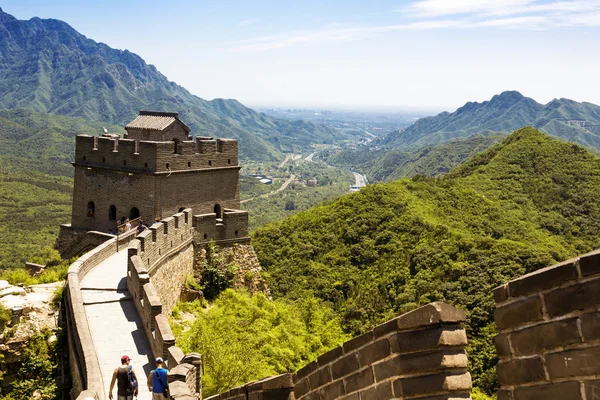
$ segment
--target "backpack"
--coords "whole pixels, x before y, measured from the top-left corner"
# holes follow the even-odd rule
[[[131,365],[128,367],[127,374],[128,391],[133,394],[137,390],[138,386],[138,382],[136,377],[134,373],[132,373],[132,367]]]

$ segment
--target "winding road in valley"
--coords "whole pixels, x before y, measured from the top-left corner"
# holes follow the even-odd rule
[[[282,185],[281,187],[274,191],[267,193],[254,197],[246,199],[240,201],[240,204],[242,204],[258,198],[266,198],[270,196],[280,192],[286,189],[289,184],[295,179],[295,175],[292,174]]]

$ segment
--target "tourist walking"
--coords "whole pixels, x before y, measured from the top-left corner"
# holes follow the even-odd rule
[[[163,400],[169,397],[167,376],[168,370],[163,367],[163,360],[161,357],[157,357],[155,361],[156,365],[156,369],[152,370],[149,375],[147,380],[148,384],[148,388],[152,393],[152,400]]]
[[[125,355],[121,357],[121,366],[120,366],[114,370],[109,391],[109,399],[113,400],[113,390],[116,381],[117,384],[117,392],[118,400],[132,400],[134,396],[138,397],[137,379],[133,367],[129,365],[131,360],[128,356]],[[131,383],[135,381],[135,385]]]

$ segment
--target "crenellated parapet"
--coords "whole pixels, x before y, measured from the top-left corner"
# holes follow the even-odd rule
[[[177,252],[180,247],[190,244],[193,236],[192,229],[192,209],[186,209],[181,212],[177,213],[172,216],[155,223],[141,233],[136,237],[139,243],[138,254],[148,271],[151,271],[173,252]]]
[[[230,139],[216,139],[205,137],[198,137],[194,140],[184,141],[178,143],[173,141],[140,141],[133,139],[124,139],[114,135],[96,136],[78,135],[76,139],[76,150],[74,166],[113,168],[121,170],[129,170],[133,172],[156,173],[169,173],[227,168],[238,168],[238,145],[236,140]]]
[[[513,280],[493,290],[496,303],[495,320],[499,333],[494,340],[500,361],[497,366],[497,376],[500,387],[497,400],[555,399],[592,400],[600,397],[600,249],[591,253],[545,268]]]
[[[241,210],[225,209],[222,214],[222,218],[218,218],[216,213],[202,214],[193,216],[194,235],[194,242],[198,245],[204,245],[212,241],[221,245],[229,245],[235,243],[249,243],[250,239],[248,235],[248,212]]]
[[[261,399],[282,400],[306,400],[325,399],[329,400],[370,399],[384,400],[393,399],[424,399],[447,400],[470,399],[471,377],[467,369],[468,364],[465,349],[467,338],[462,325],[466,319],[463,311],[444,303],[434,302],[391,320],[362,335],[357,337],[322,355],[294,374],[285,374],[246,384],[205,400],[242,400]]]

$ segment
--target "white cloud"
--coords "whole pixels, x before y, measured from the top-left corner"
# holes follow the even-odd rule
[[[497,13],[508,8],[527,6],[535,1],[533,0],[506,0],[502,1],[494,0],[422,0],[414,2],[405,8],[401,10],[415,17],[435,17],[460,14],[483,13]]]
[[[289,32],[237,41],[228,50],[236,52],[256,52],[283,48],[298,45],[336,43],[367,38],[372,36],[395,31],[407,31],[484,28],[534,30],[547,30],[555,28],[576,27],[600,27],[600,0],[563,0],[559,1],[521,0],[418,0],[400,10],[404,20],[397,24],[374,26],[354,26],[332,25],[321,28]]]

